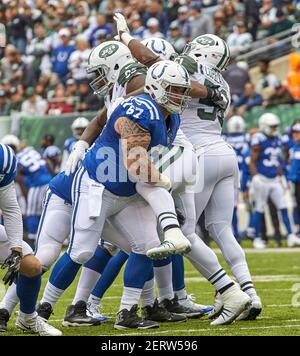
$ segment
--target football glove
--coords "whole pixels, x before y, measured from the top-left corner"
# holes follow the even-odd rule
[[[79,140],[74,146],[72,151],[67,161],[65,168],[65,174],[68,176],[74,173],[77,167],[79,162],[82,161],[85,155],[85,151],[89,148],[89,144],[85,141],[81,140]]]
[[[21,262],[22,256],[21,252],[15,251],[14,249],[4,262],[1,267],[3,269],[8,269],[6,273],[3,278],[3,280],[4,284],[8,284],[11,285],[14,281],[19,271]]]
[[[207,99],[209,99],[218,107],[222,110],[226,110],[227,109],[229,104],[230,104],[230,101],[226,94],[225,94],[223,89],[216,85],[217,86],[206,87],[208,92]]]

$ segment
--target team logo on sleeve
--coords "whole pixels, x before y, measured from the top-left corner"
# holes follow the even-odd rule
[[[214,46],[215,44],[215,40],[212,38],[208,36],[202,36],[199,38],[195,40],[201,45],[206,46]]]
[[[110,57],[112,55],[118,50],[119,46],[115,44],[110,44],[106,46],[99,52],[99,57],[102,58]]]

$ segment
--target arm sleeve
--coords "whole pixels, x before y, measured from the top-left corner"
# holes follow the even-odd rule
[[[23,229],[22,214],[19,206],[17,200],[16,192],[14,182],[13,182],[7,186],[0,188],[0,207],[2,211],[4,219],[4,225],[10,244],[11,248],[15,247],[22,248],[23,234]]]

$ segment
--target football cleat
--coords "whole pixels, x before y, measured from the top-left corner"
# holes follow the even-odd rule
[[[156,299],[153,306],[147,306],[143,308],[142,309],[142,313],[143,317],[145,320],[149,320],[157,322],[184,322],[188,319],[185,315],[172,313],[167,310],[167,309],[160,305],[159,304],[157,300]]]
[[[223,303],[221,295],[218,291],[215,296],[215,300],[213,310],[208,314],[208,318],[210,319],[214,319],[218,317],[221,313],[223,308]]]
[[[261,300],[258,296],[254,296],[251,301],[251,304],[240,314],[236,320],[238,321],[242,321],[242,320],[246,321],[251,320],[256,320],[256,319],[261,313],[262,309],[262,305]]]
[[[287,241],[288,247],[293,247],[300,246],[300,238],[298,237],[294,234],[289,234],[291,235],[288,235]]]
[[[46,320],[49,320],[50,317],[53,313],[53,309],[50,303],[44,302],[45,303],[40,303],[37,308],[37,312],[40,317]]]
[[[189,240],[185,237],[180,229],[176,227],[165,231],[164,236],[164,241],[157,247],[148,250],[146,254],[150,258],[155,260],[159,259],[163,259],[175,254],[185,254],[191,251],[191,244]]]
[[[251,298],[247,294],[242,291],[238,285],[235,284],[227,290],[221,295],[223,303],[223,308],[221,313],[218,318],[213,321],[210,325],[227,325],[232,323],[251,303]]]
[[[157,328],[160,326],[154,321],[150,320],[146,320],[138,316],[137,312],[138,310],[138,306],[134,304],[130,310],[124,309],[118,312],[114,326],[114,328],[119,330],[128,329],[144,329]]]
[[[101,321],[87,315],[87,306],[86,302],[82,301],[78,301],[75,305],[70,305],[68,306],[64,320],[61,324],[65,327],[74,327],[93,326],[97,326],[101,324]]]
[[[62,332],[59,330],[48,324],[47,321],[36,314],[35,316],[29,319],[21,317],[19,313],[16,322],[16,327],[24,332],[35,334],[39,334],[41,336],[61,336]]]
[[[7,330],[7,324],[9,320],[10,316],[8,310],[4,309],[0,309],[0,332],[6,332]]]
[[[206,315],[210,313],[214,308],[213,306],[208,306],[196,303],[195,302],[195,296],[191,294],[189,295],[187,295],[186,298],[181,299],[177,299],[179,304],[194,310],[197,312],[203,312],[204,315]]]
[[[253,245],[254,249],[264,249],[268,246],[266,246],[266,242],[260,238],[255,238],[253,241]]]
[[[101,313],[101,307],[99,304],[91,303],[87,303],[87,316],[92,317],[90,318],[96,319],[102,322],[102,323],[107,321],[109,318]]]
[[[188,318],[199,318],[203,316],[204,315],[204,311],[203,310],[199,311],[198,308],[196,311],[194,307],[184,305],[179,303],[176,295],[172,300],[166,299],[160,302],[160,305],[172,313],[184,315]]]

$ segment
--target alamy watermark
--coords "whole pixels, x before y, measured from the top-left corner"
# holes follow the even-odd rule
[[[293,34],[292,38],[291,43],[294,48],[299,48],[300,46],[300,23],[296,23],[292,26],[291,31]]]
[[[300,283],[295,283],[292,287],[291,291],[295,293],[293,294],[291,303],[293,307],[300,307]]]

